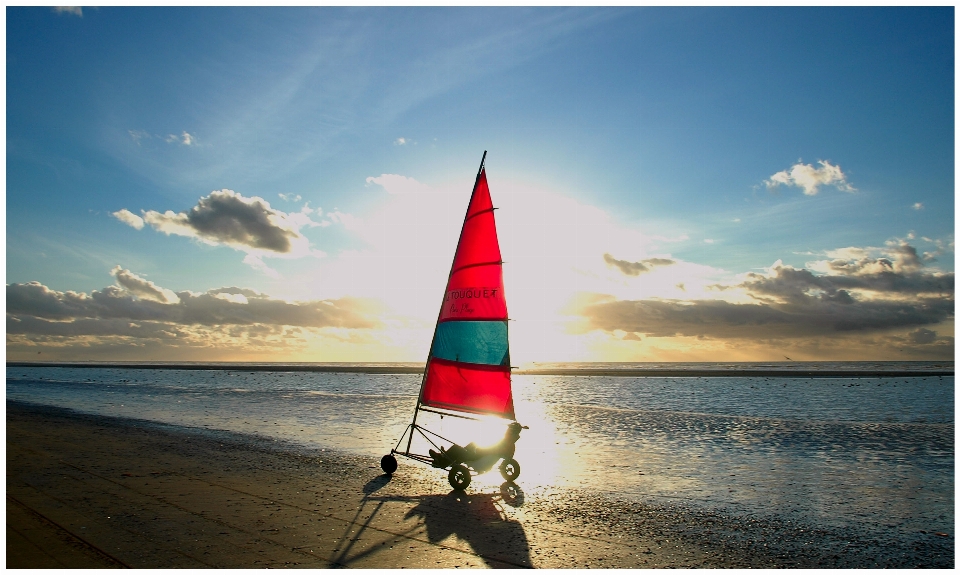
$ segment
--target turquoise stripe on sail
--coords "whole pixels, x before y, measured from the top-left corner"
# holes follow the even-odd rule
[[[505,321],[449,321],[438,324],[432,350],[430,356],[453,361],[490,365],[509,365],[507,325]]]

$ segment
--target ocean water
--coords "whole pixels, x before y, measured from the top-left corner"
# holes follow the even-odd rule
[[[598,368],[596,364],[528,366],[532,369],[562,368],[567,375],[515,375],[514,388],[517,419],[526,425],[515,454],[522,468],[518,482],[528,495],[570,487],[602,491],[623,498],[658,502],[673,501],[748,514],[784,517],[811,525],[865,528],[889,533],[954,532],[954,376],[922,374],[953,371],[953,362],[854,364],[607,364],[604,369],[675,370],[672,376],[580,375],[577,370]],[[7,367],[6,399],[67,408],[86,413],[127,417],[204,430],[220,430],[253,435],[312,453],[326,448],[369,455],[374,462],[396,445],[412,417],[421,379],[417,374],[379,374],[241,369],[180,369],[98,367]],[[503,434],[503,421],[465,422],[459,419],[421,413],[419,423],[457,443],[493,443]],[[842,377],[795,377],[788,372],[797,368],[846,372]],[[475,479],[471,489],[493,488],[502,481],[495,470]],[[686,376],[683,370],[730,372],[715,376]],[[409,466],[425,466],[401,458],[400,474]],[[417,439],[413,450],[422,453],[430,446]]]

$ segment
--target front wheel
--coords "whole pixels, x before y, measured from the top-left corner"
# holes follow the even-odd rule
[[[396,458],[392,454],[388,454],[383,456],[381,460],[380,465],[382,469],[386,474],[391,475],[397,470],[398,464]]]
[[[454,489],[462,491],[468,487],[471,481],[471,476],[468,468],[460,463],[452,467],[449,472],[448,477],[449,482]]]
[[[507,458],[502,461],[499,469],[502,476],[506,481],[513,481],[520,475],[520,466],[518,462],[511,458]]]

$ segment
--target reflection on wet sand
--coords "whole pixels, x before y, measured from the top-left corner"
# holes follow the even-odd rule
[[[457,542],[463,542],[490,567],[512,568],[517,567],[532,568],[530,545],[522,524],[505,514],[502,505],[521,506],[524,501],[524,493],[518,485],[512,482],[502,483],[499,494],[476,494],[453,490],[446,494],[433,494],[417,496],[378,496],[374,494],[391,481],[391,475],[381,475],[369,481],[363,487],[364,497],[350,525],[360,525],[359,529],[348,528],[336,546],[338,554],[334,559],[336,563],[347,566],[370,553],[376,552],[377,546],[367,547],[367,551],[353,553],[356,543],[364,536],[385,537],[381,545],[402,543],[405,538],[421,538],[424,534],[430,543],[458,548]],[[378,514],[387,512],[391,503],[416,504],[404,514],[404,519],[419,518],[418,524],[397,535],[377,530],[375,534],[369,533],[371,523]]]

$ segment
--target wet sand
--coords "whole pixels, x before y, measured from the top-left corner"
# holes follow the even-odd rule
[[[954,534],[920,533],[911,541],[888,541],[854,529],[837,532],[770,517],[745,517],[698,509],[679,500],[673,503],[615,500],[585,491],[540,488],[524,493],[522,474],[516,490],[469,487],[465,495],[452,492],[442,471],[403,462],[394,477],[382,475],[376,459],[332,451],[312,452],[268,440],[165,426],[141,421],[83,415],[65,410],[7,402],[7,567],[131,567],[138,568],[213,567],[244,568],[265,567],[451,568],[460,567],[622,568],[639,567],[954,567]]]

